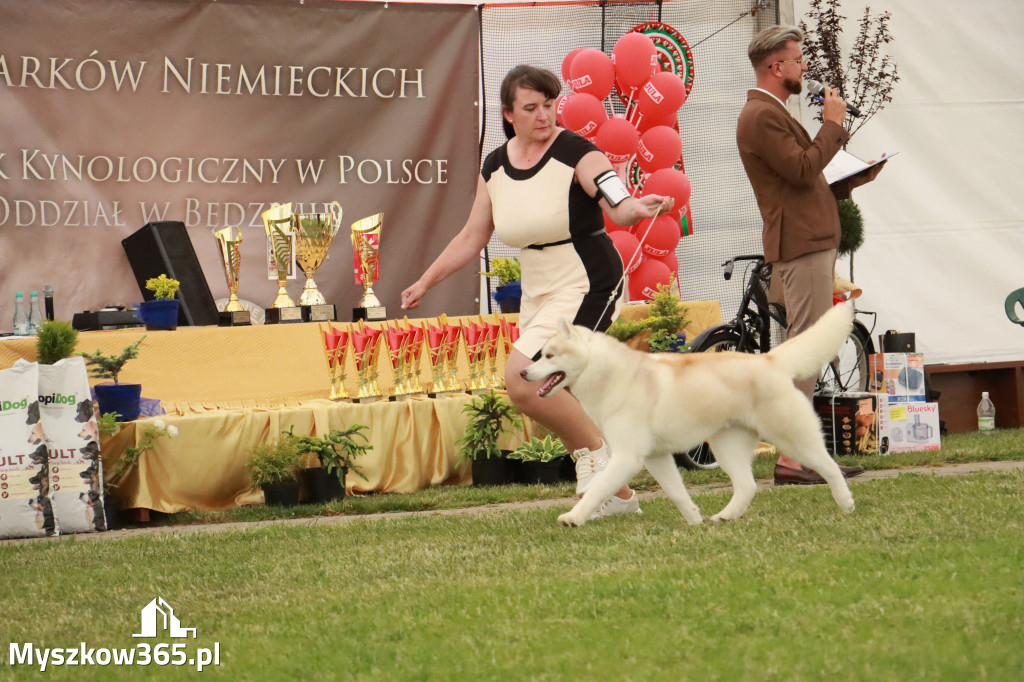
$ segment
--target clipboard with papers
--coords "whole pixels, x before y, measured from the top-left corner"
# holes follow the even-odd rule
[[[884,154],[878,160],[868,163],[843,150],[839,150],[822,171],[829,185],[865,171],[872,167],[887,161],[898,153]]]

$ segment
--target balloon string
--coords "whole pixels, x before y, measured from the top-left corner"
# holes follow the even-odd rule
[[[641,253],[643,244],[646,239],[653,224],[656,219],[661,213],[661,205],[660,202],[654,214],[651,218],[643,237],[639,240],[638,245],[629,262],[623,269],[623,273],[616,285],[609,296],[604,308],[598,318],[592,331],[596,332],[599,325],[604,316],[617,298],[617,293],[623,285],[627,274],[634,262]]]

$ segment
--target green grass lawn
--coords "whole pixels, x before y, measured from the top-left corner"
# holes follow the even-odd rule
[[[556,526],[557,509],[504,511],[478,515],[408,517],[313,526],[265,526],[220,532],[128,537],[97,542],[0,543],[0,602],[4,625],[0,679],[44,677],[9,667],[8,641],[52,647],[131,647],[139,643],[140,609],[158,595],[172,605],[183,626],[198,628],[187,648],[220,646],[221,666],[204,670],[203,679],[249,680],[1024,680],[1024,471],[950,477],[910,474],[853,485],[858,510],[842,515],[825,487],[787,487],[762,490],[740,522],[687,527],[668,499],[647,502],[641,517],[614,517],[573,530]],[[53,668],[45,676],[59,680],[176,679],[187,674],[183,668]],[[729,498],[723,492],[707,490],[693,496],[707,517],[721,509]]]

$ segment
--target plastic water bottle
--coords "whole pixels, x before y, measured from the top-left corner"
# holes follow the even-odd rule
[[[982,392],[982,398],[977,407],[978,423],[978,431],[984,433],[992,433],[995,428],[995,417],[996,411],[994,405],[990,399],[988,392]]]
[[[42,312],[40,307],[38,293],[37,291],[30,291],[30,305],[28,321],[28,334],[32,335],[36,334],[39,326],[43,320]]]
[[[13,331],[15,335],[28,335],[29,325],[29,317],[26,311],[22,292],[16,292],[15,297],[13,324]]]

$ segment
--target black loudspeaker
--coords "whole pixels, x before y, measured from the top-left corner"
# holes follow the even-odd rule
[[[122,244],[144,299],[152,300],[155,295],[144,287],[147,280],[163,274],[180,281],[181,285],[177,296],[180,301],[179,326],[188,325],[197,326],[218,324],[218,312],[213,298],[184,224],[179,221],[150,222],[123,240]]]

